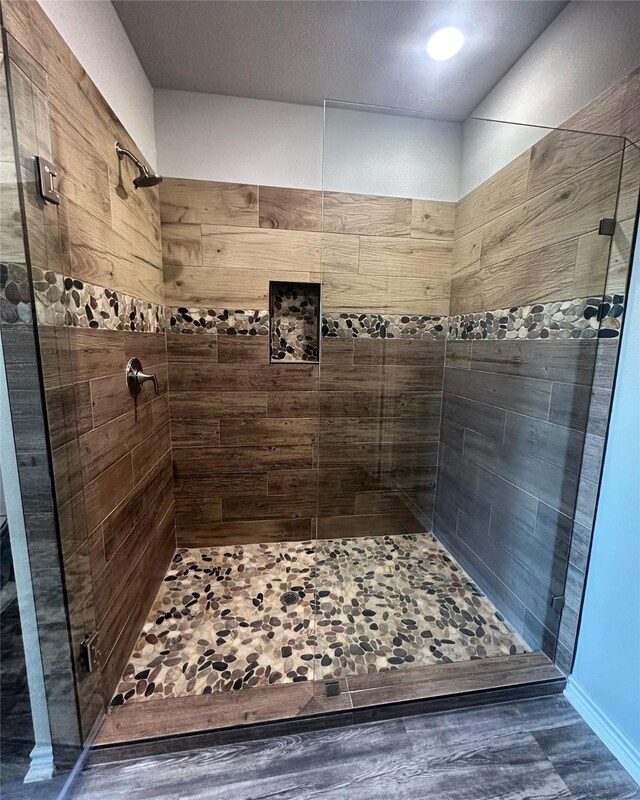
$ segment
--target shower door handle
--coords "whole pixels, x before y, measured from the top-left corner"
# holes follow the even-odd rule
[[[126,370],[126,381],[128,390],[132,397],[137,398],[142,388],[142,384],[148,381],[152,381],[154,386],[155,395],[160,395],[158,381],[155,374],[148,374],[144,372],[140,361],[136,358],[132,358],[128,363]]]

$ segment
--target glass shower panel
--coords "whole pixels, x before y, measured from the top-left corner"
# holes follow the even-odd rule
[[[3,339],[14,431],[24,435],[22,444],[15,443],[24,472],[20,477],[47,709],[57,784],[64,781],[64,772],[73,766],[99,714],[104,710],[99,669],[89,670],[83,656],[82,641],[96,629],[89,563],[89,538],[85,516],[79,436],[88,411],[85,399],[74,385],[66,315],[64,305],[68,265],[63,257],[64,207],[44,202],[37,187],[36,156],[54,162],[50,121],[47,73],[11,36],[7,35],[7,73],[16,150],[17,178],[22,206],[15,218],[22,238],[23,230],[28,251],[21,261],[6,257],[3,241]]]
[[[322,259],[323,331],[319,385],[317,678],[350,678],[350,687],[365,688],[399,671],[542,650],[553,659],[565,595],[565,578],[582,544],[571,557],[573,523],[588,525],[577,495],[595,490],[581,475],[583,452],[594,434],[603,440],[607,409],[589,406],[597,356],[611,373],[624,299],[625,267],[608,269],[611,236],[599,232],[600,220],[615,218],[624,140],[619,138],[472,119],[460,120],[327,101],[325,117]]]

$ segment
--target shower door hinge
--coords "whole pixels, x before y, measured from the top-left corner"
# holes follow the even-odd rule
[[[40,156],[34,157],[37,178],[38,192],[44,201],[57,205],[60,203],[60,196],[54,185],[54,180],[57,176],[57,170],[53,164]]]
[[[559,612],[563,609],[565,602],[565,595],[561,595],[559,596],[555,595],[551,597],[550,605],[553,609],[557,609]]]
[[[340,686],[339,681],[325,681],[325,692],[327,697],[334,697],[340,695]]]
[[[615,218],[600,218],[598,232],[600,235],[613,236],[615,232],[616,222]]]
[[[100,658],[100,651],[98,645],[98,631],[95,631],[87,635],[81,644],[81,658],[87,673],[91,673],[95,668]]]

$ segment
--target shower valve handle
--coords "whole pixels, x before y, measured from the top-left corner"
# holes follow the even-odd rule
[[[144,372],[140,360],[134,357],[128,363],[126,371],[126,381],[128,390],[132,397],[136,398],[140,392],[144,383],[148,381],[152,381],[154,386],[155,395],[160,395],[158,380],[156,374],[148,374]]]

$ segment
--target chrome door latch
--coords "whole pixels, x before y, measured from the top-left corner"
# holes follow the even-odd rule
[[[39,156],[34,156],[37,179],[38,191],[44,201],[57,205],[60,203],[60,196],[54,185],[54,180],[57,176],[57,171],[53,164]]]

